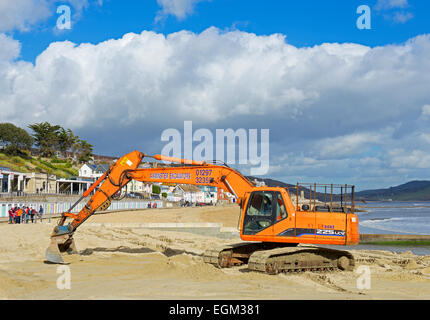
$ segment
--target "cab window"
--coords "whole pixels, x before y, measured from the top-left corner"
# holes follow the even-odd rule
[[[248,205],[247,215],[256,216],[258,215],[263,216],[271,216],[272,214],[272,194],[270,193],[256,192],[251,196],[249,207]]]
[[[275,210],[276,216],[276,220],[278,221],[283,219],[287,217],[288,216],[284,202],[280,193],[277,193],[276,198],[276,203],[275,201],[276,208],[276,212]]]
[[[270,192],[262,192],[258,191],[252,193],[249,200],[245,216],[244,225],[244,234],[255,234],[264,229],[273,225],[273,194]]]

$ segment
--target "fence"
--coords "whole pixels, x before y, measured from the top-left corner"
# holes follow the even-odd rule
[[[13,202],[0,202],[0,217],[9,217],[8,213],[9,209],[16,206],[19,207],[27,206],[36,209],[38,212],[41,205],[45,215],[53,215],[60,214],[68,210],[73,204],[72,202],[58,202],[54,203],[40,202],[36,202],[17,201]],[[152,208],[154,203],[158,209],[163,207],[163,202],[159,200],[149,200],[147,201],[113,201],[107,211],[116,210],[144,209],[148,208],[148,204],[150,204]],[[83,207],[86,203],[80,203],[72,210],[73,214],[79,212]]]

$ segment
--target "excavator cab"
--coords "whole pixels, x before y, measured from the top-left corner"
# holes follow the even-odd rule
[[[297,184],[297,188],[277,188],[259,187],[249,194],[242,207],[241,236],[242,240],[251,241],[259,241],[283,243],[313,243],[343,245],[353,245],[359,242],[358,219],[354,212],[354,187],[346,185],[335,185]],[[308,197],[300,196],[300,191],[305,191]],[[329,193],[319,192],[322,188]],[[342,193],[335,193],[337,187]],[[295,196],[295,203],[291,200]]]

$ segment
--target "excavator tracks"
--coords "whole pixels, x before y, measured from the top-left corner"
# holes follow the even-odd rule
[[[262,250],[261,244],[257,243],[241,243],[228,246],[223,246],[210,249],[205,252],[203,256],[204,262],[211,264],[219,268],[226,268],[234,266],[241,265],[247,263],[249,258],[252,253],[258,250]]]
[[[325,271],[335,270],[337,269],[349,271],[352,270],[355,264],[353,256],[349,252],[318,247],[305,246],[294,248],[280,248],[264,251],[257,251],[250,256],[248,263],[248,268],[253,271],[264,272],[270,274],[277,274],[283,272]]]
[[[312,246],[285,246],[281,247],[276,243],[246,243],[216,248],[206,251],[203,256],[204,262],[209,263],[219,268],[225,268],[248,263],[249,270],[270,274],[274,274],[292,272],[319,271],[344,270],[348,271],[353,270],[355,263],[354,258],[351,253],[344,251]]]

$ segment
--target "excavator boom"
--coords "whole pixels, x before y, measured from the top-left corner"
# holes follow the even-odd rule
[[[111,200],[115,200],[123,187],[132,180],[151,182],[171,182],[179,184],[188,184],[212,186],[223,189],[235,195],[240,203],[244,195],[255,186],[237,171],[227,166],[210,164],[204,162],[180,159],[157,155],[151,157],[157,160],[164,160],[185,164],[180,167],[166,167],[138,169],[139,164],[146,155],[135,150],[119,159],[108,171],[99,178],[67,212],[63,213],[51,236],[51,243],[46,252],[47,261],[54,263],[63,263],[61,252],[76,253],[76,248],[73,238],[74,231],[93,214],[97,211],[104,211],[110,206]],[[98,188],[82,210],[75,215],[71,211],[75,206],[97,188]],[[67,218],[73,219],[69,224],[65,225]]]

